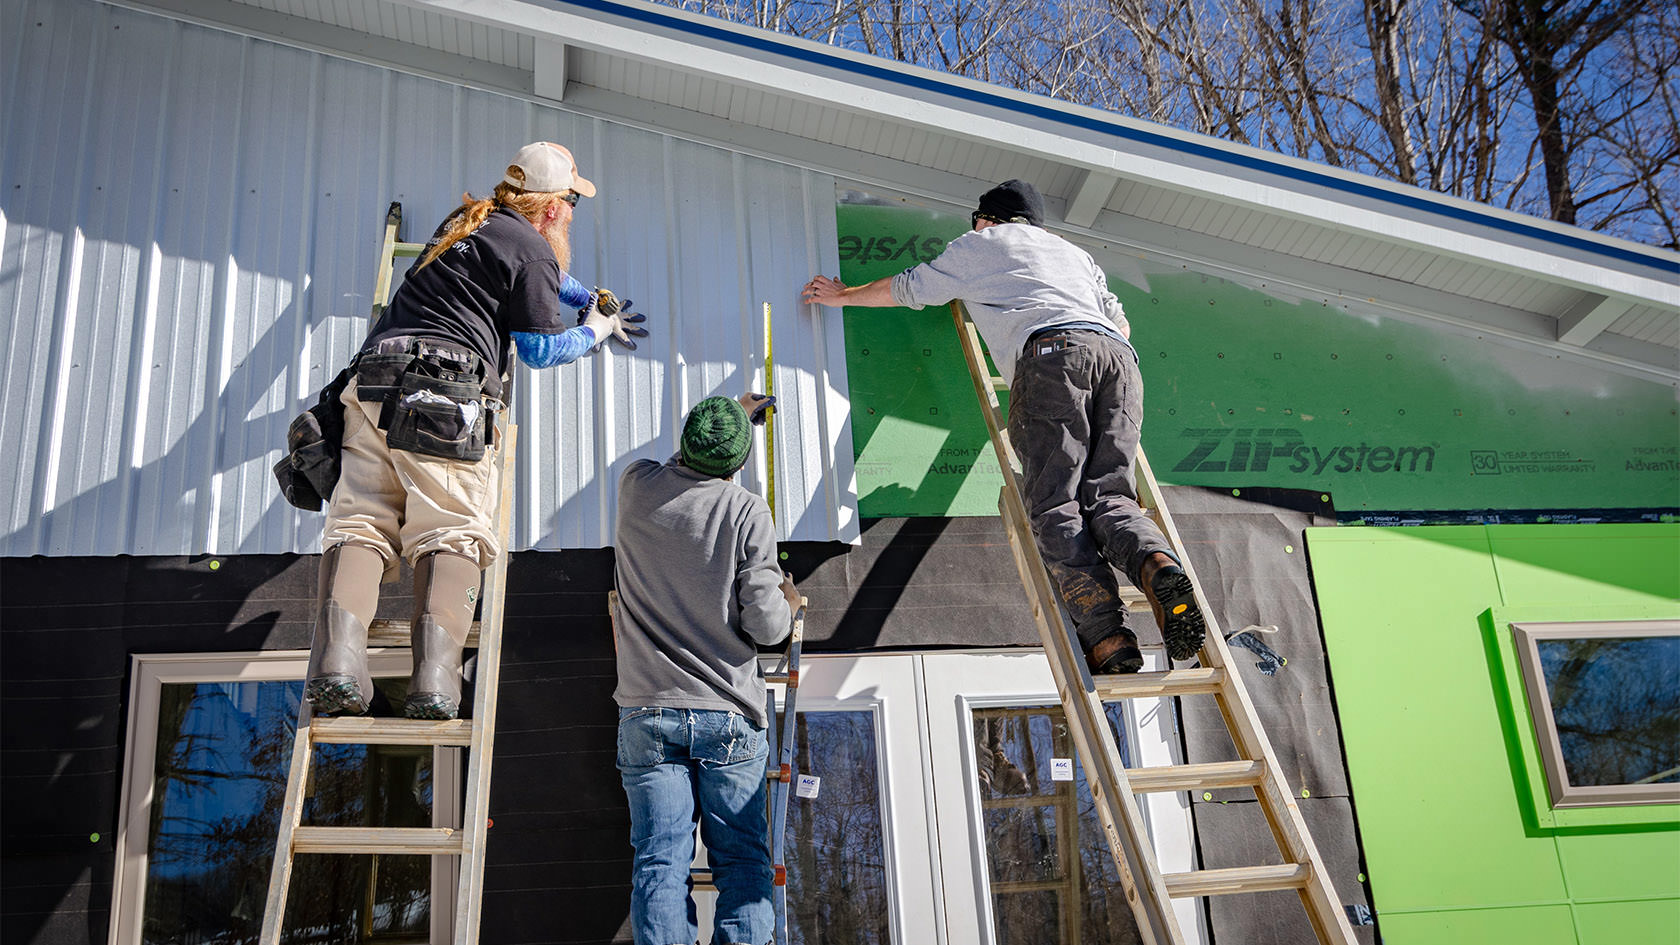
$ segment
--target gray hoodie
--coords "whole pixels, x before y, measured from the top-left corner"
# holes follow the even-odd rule
[[[940,305],[962,298],[1004,380],[1012,381],[1015,361],[1031,333],[1056,326],[1084,325],[1112,332],[1124,341],[1128,323],[1120,303],[1108,289],[1106,276],[1086,251],[1044,229],[1029,224],[1009,223],[967,233],[948,243],[941,256],[894,276],[890,286],[895,303],[917,309],[927,305]]]
[[[620,607],[616,623],[617,688],[614,702],[623,707],[652,706],[736,711],[765,726],[765,685],[757,663],[756,644],[773,644],[786,638],[791,629],[791,611],[781,591],[774,525],[766,501],[730,481],[701,474],[672,459],[663,464],[643,459],[630,464],[620,479],[615,534],[616,573]]]

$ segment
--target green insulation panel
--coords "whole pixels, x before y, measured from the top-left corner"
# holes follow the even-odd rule
[[[1385,945],[1480,945],[1487,942],[1680,945],[1680,805],[1667,804],[1551,810],[1545,793],[1526,696],[1517,674],[1510,622],[1680,618],[1680,526],[1671,524],[1457,526],[1379,529],[1307,529],[1307,542],[1370,887]]]
[[[1405,522],[1407,512],[1465,510],[1636,510],[1656,521],[1680,507],[1680,421],[1674,384],[1427,321],[1395,318],[1363,300],[1300,298],[1262,282],[1240,284],[1115,247],[1089,246],[1129,316],[1146,389],[1143,443],[1158,479],[1174,484],[1302,488],[1327,494],[1343,521]],[[845,320],[860,509],[863,516],[995,515],[999,477],[947,308],[847,310]],[[896,204],[845,204],[837,208],[841,278],[854,285],[929,261],[969,226],[966,218]]]

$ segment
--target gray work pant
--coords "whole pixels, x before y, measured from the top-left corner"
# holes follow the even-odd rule
[[[1116,631],[1124,617],[1114,567],[1122,568],[1135,586],[1146,557],[1158,550],[1173,556],[1164,534],[1139,508],[1134,467],[1140,441],[1142,386],[1135,353],[1127,344],[1098,332],[1074,331],[1037,336],[1016,361],[1011,390],[1008,423],[1010,438],[1023,467],[1023,497],[1037,544],[1086,649]]]

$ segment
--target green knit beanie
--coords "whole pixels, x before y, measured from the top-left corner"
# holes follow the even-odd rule
[[[703,400],[692,409],[685,423],[681,439],[681,457],[684,464],[695,470],[712,476],[725,477],[731,475],[744,465],[751,443],[749,418],[743,406],[736,400],[714,395]]]

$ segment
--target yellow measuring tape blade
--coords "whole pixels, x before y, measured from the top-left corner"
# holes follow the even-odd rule
[[[765,446],[767,473],[767,500],[773,519],[776,513],[776,481],[774,435],[776,411],[772,408],[768,413],[765,424]],[[766,347],[765,362],[765,388],[763,392],[767,397],[774,396],[774,367],[771,305],[767,301],[763,306],[764,331]]]

